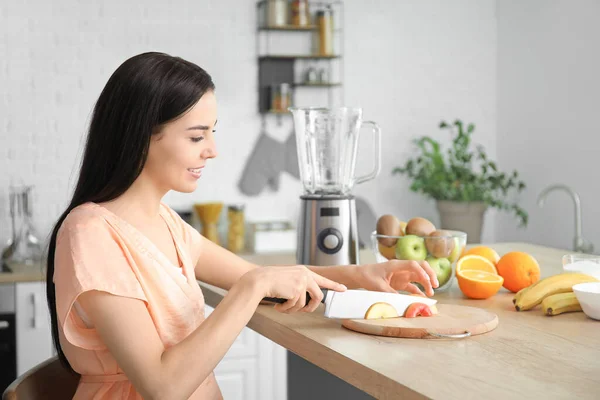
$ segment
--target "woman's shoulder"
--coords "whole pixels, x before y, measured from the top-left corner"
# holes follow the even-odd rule
[[[63,221],[59,230],[59,236],[63,232],[89,228],[108,227],[105,214],[102,209],[97,203],[88,202],[77,206],[69,212]]]
[[[70,211],[64,221],[70,224],[86,224],[101,221],[105,219],[105,214],[101,206],[95,203],[91,202],[87,202],[77,206]]]

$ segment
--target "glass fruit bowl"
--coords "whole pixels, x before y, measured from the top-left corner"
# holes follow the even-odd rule
[[[404,260],[427,261],[436,273],[440,286],[434,289],[435,293],[444,291],[451,287],[454,279],[456,262],[465,248],[467,240],[467,233],[451,230],[436,231],[431,236],[401,235],[395,236],[379,234],[374,230],[371,235],[371,246],[376,258],[377,262],[385,262],[392,259]],[[422,287],[417,282],[417,286]]]

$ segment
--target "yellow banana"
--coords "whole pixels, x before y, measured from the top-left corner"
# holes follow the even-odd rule
[[[539,281],[528,290],[518,297],[515,303],[515,307],[517,311],[523,311],[531,309],[535,307],[541,303],[545,297],[560,293],[572,292],[572,286],[579,283],[590,282],[596,282],[599,280],[583,273],[573,272],[559,274],[545,278]]]
[[[580,304],[577,299],[575,293],[571,292],[561,293],[548,296],[542,301],[542,309],[545,314],[549,316],[559,315],[560,314],[570,312],[582,311]]]
[[[537,284],[537,282],[533,284],[524,288],[517,292],[513,298],[513,304],[517,304],[516,303],[521,296],[527,291]]]

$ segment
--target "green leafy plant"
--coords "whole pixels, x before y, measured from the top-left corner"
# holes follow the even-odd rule
[[[420,137],[414,141],[419,153],[415,158],[407,160],[404,166],[393,169],[392,174],[402,174],[407,176],[412,180],[410,190],[436,200],[444,200],[460,202],[483,202],[490,207],[513,213],[520,221],[520,226],[526,226],[528,222],[528,213],[516,203],[512,203],[507,200],[511,191],[521,192],[526,186],[524,182],[520,180],[516,170],[509,174],[499,171],[496,163],[488,158],[483,146],[477,144],[474,151],[470,150],[471,138],[476,126],[472,123],[464,128],[462,121],[456,120],[453,124],[449,124],[444,121],[440,122],[439,128],[449,130],[453,135],[451,147],[444,152],[441,148],[440,143],[429,136]]]

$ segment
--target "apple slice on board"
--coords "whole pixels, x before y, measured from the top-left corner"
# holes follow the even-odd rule
[[[392,318],[400,317],[399,316],[395,308],[391,304],[384,302],[377,302],[370,306],[365,315],[365,319],[371,319]]]
[[[429,305],[429,309],[431,310],[432,315],[434,315],[438,314],[438,310],[436,305],[435,304],[433,305]],[[411,294],[411,296],[420,297],[426,297],[426,296],[419,294]],[[415,303],[418,304],[422,304],[420,303]]]
[[[365,315],[364,319],[373,319],[396,318],[400,317],[395,309],[391,304],[383,302],[377,302],[370,306]],[[435,305],[429,306],[422,303],[414,303],[409,306],[404,317],[428,316],[438,314],[437,308]]]

